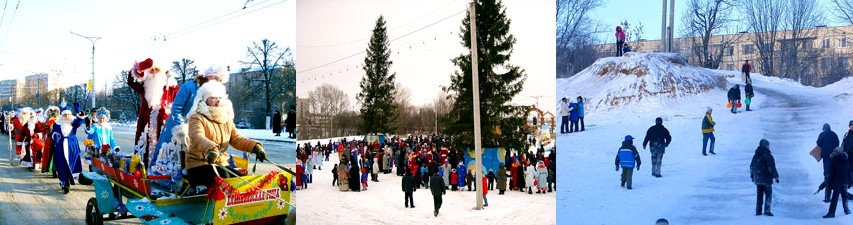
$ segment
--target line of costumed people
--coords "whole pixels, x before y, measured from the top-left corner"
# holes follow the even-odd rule
[[[244,152],[244,158],[248,158],[247,153],[255,153],[260,161],[266,160],[266,154],[261,144],[257,141],[246,138],[239,134],[233,122],[233,109],[222,82],[227,81],[227,73],[220,67],[212,66],[178,88],[175,79],[150,59],[134,63],[133,69],[127,74],[127,83],[140,97],[139,117],[136,128],[132,155],[137,165],[149,174],[160,175],[171,175],[172,179],[155,181],[166,189],[174,190],[182,177],[186,177],[192,186],[200,186],[201,191],[212,183],[216,174],[211,167],[199,167],[206,164],[214,165],[223,177],[230,176],[224,170],[234,171],[232,158],[226,151],[229,145]],[[15,144],[17,157],[21,165],[33,171],[52,173],[54,178],[58,178],[63,192],[68,193],[71,185],[80,184],[88,185],[92,182],[81,175],[84,158],[91,170],[91,158],[112,154],[119,155],[132,153],[122,152],[115,139],[109,122],[111,113],[103,107],[90,110],[90,116],[81,110],[78,103],[74,103],[74,113],[62,100],[62,108],[51,106],[45,111],[25,107],[13,112],[0,112],[0,126]],[[81,144],[77,139],[77,129],[85,124],[86,139]]]
[[[508,151],[505,158],[506,165],[501,162],[496,171],[490,168],[481,183],[476,181],[472,170],[465,165],[464,151],[458,150],[453,145],[445,145],[447,138],[433,135],[434,136],[410,136],[403,139],[396,137],[389,138],[382,143],[343,139],[326,143],[301,143],[297,146],[296,185],[299,189],[305,189],[313,179],[313,169],[322,169],[323,161],[328,161],[330,154],[337,153],[340,162],[334,165],[331,171],[332,177],[332,185],[338,187],[340,191],[350,191],[357,192],[366,191],[369,185],[368,181],[379,182],[378,174],[390,174],[395,166],[397,176],[402,176],[402,188],[405,193],[405,207],[414,207],[412,192],[419,188],[431,188],[434,196],[443,195],[447,190],[462,191],[477,191],[477,183],[481,184],[481,189],[484,193],[495,188],[499,189],[499,195],[503,195],[507,189],[508,183],[510,189],[533,194],[533,190],[543,194],[553,191],[556,187],[555,182],[556,173],[555,150],[546,156],[542,147],[535,153],[528,153],[520,155],[510,155]],[[441,197],[435,197],[436,215],[441,204]]]

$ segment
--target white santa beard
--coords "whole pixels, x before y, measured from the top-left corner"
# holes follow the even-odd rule
[[[145,98],[150,108],[159,107],[161,103],[161,99],[163,94],[163,90],[167,83],[168,78],[166,74],[149,74],[145,80],[143,85],[145,92]]]
[[[58,121],[56,122],[60,124],[61,134],[62,132],[63,137],[68,137],[70,134],[73,127],[72,125],[72,121],[68,121],[67,119],[62,118],[57,120]]]
[[[29,130],[31,135],[34,135],[34,131],[36,123],[35,123],[32,119],[27,122],[27,127]]]

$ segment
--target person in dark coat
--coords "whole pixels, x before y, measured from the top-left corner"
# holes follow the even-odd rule
[[[499,195],[503,195],[506,190],[507,184],[507,180],[506,169],[504,165],[504,163],[500,163],[498,168],[497,179],[497,187],[496,187],[499,191]]]
[[[742,66],[742,70],[744,82],[749,83],[751,83],[750,73],[752,69],[752,66],[750,65],[748,60],[745,60],[745,62]]]
[[[494,190],[494,182],[496,177],[493,171],[493,169],[489,169],[489,171],[487,175],[486,176],[488,179],[488,184],[487,188],[490,190]]]
[[[754,92],[753,87],[751,83],[753,82],[749,81],[748,81],[745,86],[745,97],[746,97],[744,102],[746,106],[746,111],[753,111],[750,109],[750,105],[754,96]]]
[[[360,177],[361,179],[360,173],[360,169],[358,163],[352,163],[352,168],[351,166],[350,171],[349,184],[351,191],[360,192],[361,189],[360,184],[361,186]]]
[[[411,204],[411,208],[414,208],[415,206],[413,202],[413,192],[417,190],[416,185],[414,177],[410,175],[411,174],[407,172],[403,177],[402,180],[402,189],[405,193],[405,197],[404,200],[406,209],[407,207],[408,209]]]
[[[741,100],[741,96],[739,86],[737,83],[735,86],[730,89],[729,90],[727,94],[728,99],[731,104],[731,110],[732,114],[737,113],[737,105],[740,101]]]
[[[296,138],[295,130],[296,122],[296,115],[295,110],[292,106],[291,108],[287,115],[287,119],[285,120],[286,132],[288,132],[290,136],[288,137],[292,138]]]
[[[835,148],[829,158],[824,160],[831,160],[831,167],[829,173],[829,177],[827,180],[827,189],[832,189],[833,194],[828,213],[822,218],[834,218],[839,196],[841,196],[843,209],[845,214],[850,214],[847,202],[848,199],[845,191],[849,183],[849,174],[848,155],[844,152],[842,148]]]
[[[438,212],[441,207],[442,201],[442,197],[446,192],[446,188],[443,181],[442,177],[437,174],[433,174],[430,178],[430,191],[433,196],[434,204],[434,216],[437,217]]]
[[[272,126],[272,130],[275,135],[276,136],[280,136],[281,130],[281,119],[282,115],[280,111],[279,110],[275,110],[275,112],[272,117],[271,120]]]
[[[549,175],[548,180],[549,184],[548,188],[548,192],[551,192],[556,189],[556,161],[552,158],[549,157],[550,161],[548,167]],[[553,154],[553,149],[552,152]]]
[[[762,202],[764,211],[763,215],[773,216],[770,210],[772,198],[772,184],[774,180],[779,184],[779,176],[775,166],[775,161],[769,148],[769,141],[762,139],[759,143],[759,147],[755,150],[755,154],[752,158],[750,166],[750,177],[757,188],[756,207],[756,216],[762,215]]]
[[[636,148],[633,144],[633,138],[631,135],[627,135],[621,146],[615,159],[616,171],[619,171],[620,167],[623,169],[621,177],[621,187],[625,187],[627,182],[627,189],[630,190],[632,189],[632,177],[633,171],[632,169],[636,166],[637,171],[639,171],[641,163],[641,158]]]
[[[822,133],[819,136],[815,144],[821,149],[821,158],[825,160],[823,160],[823,173],[825,180],[823,181],[827,182],[829,175],[830,166],[831,160],[829,160],[830,156],[835,148],[839,147],[839,140],[837,134],[831,130],[830,124],[824,124]],[[829,202],[832,190],[829,188],[825,188],[825,197],[824,202]]]
[[[643,142],[643,149],[646,149],[647,144],[650,145],[651,156],[652,162],[652,175],[659,178],[663,176],[660,175],[660,170],[662,157],[665,152],[665,148],[670,144],[671,140],[671,136],[667,128],[662,125],[662,119],[663,118],[659,117],[654,120],[656,124],[648,129],[645,138]]]
[[[472,187],[473,187],[473,191],[476,191],[476,183],[474,179],[474,177],[472,173],[472,170],[469,169],[468,172],[465,177],[466,183],[468,187],[468,191],[472,191]]]
[[[849,129],[847,133],[845,133],[844,137],[843,137],[841,146],[844,151],[848,156],[848,166],[851,170],[850,176],[849,177],[849,181],[853,181],[853,135],[850,134],[853,133],[853,120],[851,120],[848,125]],[[847,191],[848,198],[853,198],[853,194],[851,194]],[[849,189],[853,185],[849,185],[848,188]]]

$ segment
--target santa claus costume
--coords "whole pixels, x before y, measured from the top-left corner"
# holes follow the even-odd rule
[[[54,165],[58,175],[63,192],[67,194],[69,190],[69,185],[74,185],[76,179],[82,170],[82,162],[80,158],[80,146],[76,137],[77,129],[82,125],[84,121],[82,117],[75,117],[70,110],[64,110],[59,118],[54,125],[52,129],[51,137],[54,141]]]
[[[56,175],[52,163],[54,147],[53,141],[50,134],[57,119],[59,118],[60,110],[57,106],[50,106],[47,111],[47,116],[46,120],[42,125],[43,129],[44,145],[41,156],[42,171],[43,173],[48,172],[52,172]]]
[[[134,153],[139,153],[143,154],[143,164],[148,165],[156,146],[160,133],[165,121],[171,112],[171,107],[179,88],[175,79],[169,75],[167,70],[155,65],[152,59],[149,58],[143,61],[135,63],[133,67],[127,76],[127,83],[131,89],[140,95],[140,104],[138,114],[138,120],[135,135],[135,140]]]
[[[181,85],[175,97],[171,107],[171,112],[161,132],[150,162],[148,173],[158,175],[170,175],[172,180],[159,180],[154,182],[166,187],[174,187],[174,184],[180,182],[182,174],[182,170],[180,158],[180,153],[185,150],[187,146],[188,132],[187,122],[190,110],[193,105],[193,101],[200,86],[207,82],[226,82],[228,79],[228,73],[221,67],[212,65],[202,73],[197,76],[192,80],[188,81]]]
[[[27,107],[21,109],[17,117],[13,119],[12,123],[15,135],[16,143],[16,153],[21,160],[21,165],[35,170],[34,157],[34,149],[33,145],[34,141],[37,137],[37,133],[41,132],[41,127],[31,108]]]

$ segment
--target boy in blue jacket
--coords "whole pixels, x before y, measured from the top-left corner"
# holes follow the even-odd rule
[[[620,148],[616,157],[615,160],[616,171],[619,171],[620,167],[623,169],[621,177],[621,187],[625,187],[627,182],[627,189],[630,190],[632,189],[632,178],[633,170],[632,170],[635,166],[638,172],[640,168],[641,160],[638,152],[633,144],[633,140],[634,138],[630,135],[626,135],[621,147]]]

